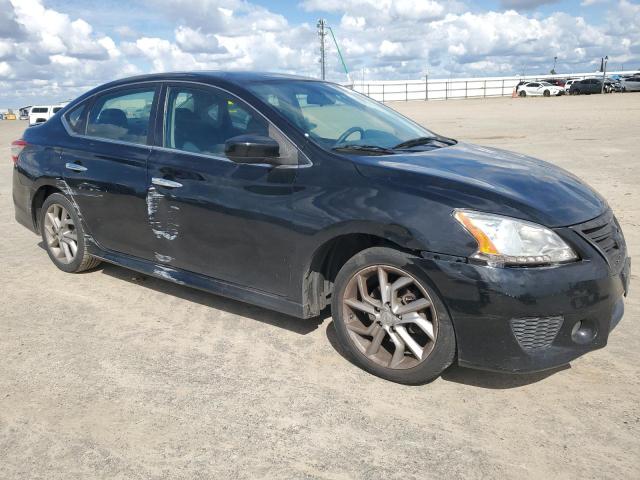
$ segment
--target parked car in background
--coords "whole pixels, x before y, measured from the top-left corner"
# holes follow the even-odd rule
[[[51,114],[52,106],[44,105],[36,105],[31,108],[29,115],[29,127],[37,124],[46,122],[50,118]]]
[[[640,75],[630,77],[621,79],[621,83],[624,88],[625,92],[640,91]]]
[[[17,116],[13,113],[12,112],[4,114],[4,120],[17,120]]]
[[[620,81],[612,78],[607,78],[606,80],[605,78],[604,92],[607,93],[620,92],[624,91],[624,87]]]
[[[601,79],[591,78],[575,81],[571,86],[569,90],[569,95],[592,94],[598,94],[602,92],[602,83]]]
[[[555,85],[559,87],[564,88],[566,81],[565,79],[546,79],[545,82]]]
[[[42,126],[27,129],[12,145],[14,206],[17,221],[42,236],[44,248],[57,268],[70,273],[94,268],[103,260],[157,277],[304,318],[316,317],[330,307],[338,343],[345,356],[365,370],[395,382],[419,385],[440,375],[454,360],[466,366],[512,372],[537,371],[560,365],[606,345],[609,333],[622,317],[630,267],[622,231],[605,199],[575,176],[551,164],[522,155],[461,142],[433,133],[388,107],[340,85],[294,76],[243,72],[198,72],[148,75],[115,81],[86,93]],[[244,334],[253,339],[250,322],[243,322]],[[300,340],[289,348],[305,348]]]
[[[31,106],[27,106],[19,109],[19,119],[22,120],[29,120],[29,114],[32,107]]]
[[[31,107],[29,115],[29,125],[31,126],[45,122],[59,111],[64,108],[65,104],[58,104],[54,105],[39,105]]]
[[[560,87],[551,84],[545,81],[540,82],[529,82],[519,86],[517,92],[520,97],[533,96],[545,96],[545,97],[561,95],[564,93],[564,90]]]
[[[578,79],[568,79],[565,83],[564,87],[563,88],[565,92],[565,94],[569,94],[569,91],[572,84],[580,80]]]

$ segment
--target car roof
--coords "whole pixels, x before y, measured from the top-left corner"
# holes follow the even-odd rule
[[[275,81],[280,80],[292,80],[321,81],[317,79],[294,75],[279,73],[244,71],[180,71],[174,72],[147,74],[124,78],[103,85],[99,88],[115,86],[121,84],[149,81],[169,81],[176,80],[207,81],[221,81],[240,85],[247,82]]]
[[[103,91],[109,89],[136,83],[156,81],[188,81],[215,84],[223,84],[234,85],[240,88],[245,88],[246,83],[275,81],[282,80],[292,80],[316,82],[321,82],[322,80],[306,77],[280,73],[241,71],[183,71],[160,73],[147,74],[123,78],[100,85],[88,91],[68,104],[69,108],[73,108],[87,98]]]

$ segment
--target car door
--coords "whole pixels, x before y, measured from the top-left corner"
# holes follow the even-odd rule
[[[297,170],[296,166],[251,165],[235,163],[226,157],[224,151],[225,141],[235,136],[252,133],[270,137],[279,141],[281,154],[295,158],[291,163],[297,164],[300,152],[283,134],[254,109],[233,95],[219,88],[186,83],[168,84],[164,96],[165,113],[162,124],[162,140],[159,147],[154,149],[149,161],[149,180],[147,198],[149,222],[153,226],[157,262],[181,269],[260,290],[283,295],[287,292],[290,275],[290,255],[293,250],[289,228],[292,186]]]
[[[91,236],[102,248],[143,258],[153,258],[153,251],[149,249],[153,236],[147,221],[146,189],[147,183],[147,161],[151,151],[152,133],[151,125],[160,89],[158,83],[153,83],[109,90],[80,105],[66,114],[63,121],[70,135],[63,146],[61,154],[64,171],[63,177],[71,191]]]

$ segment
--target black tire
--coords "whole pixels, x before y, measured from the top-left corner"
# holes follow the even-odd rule
[[[525,96],[526,98],[526,92],[524,91],[520,91],[519,94],[519,96],[524,98]]]
[[[59,193],[55,193],[47,197],[40,211],[39,226],[44,245],[51,260],[61,270],[70,273],[77,273],[97,267],[102,262],[88,253],[82,225],[75,206],[63,195]],[[74,229],[77,239],[77,250],[73,260],[68,263],[64,263],[57,258],[48,242],[45,232],[45,217],[49,208],[54,205],[58,205],[64,208],[69,214],[73,222]]]
[[[550,97],[550,92],[549,90],[545,90],[543,93],[543,96],[546,97]]]
[[[427,383],[435,379],[452,364],[456,354],[456,343],[454,329],[447,309],[425,275],[415,262],[417,257],[391,248],[374,247],[365,250],[352,257],[342,268],[336,277],[332,299],[332,315],[339,344],[345,356],[353,363],[370,373],[387,380],[398,383],[410,385],[419,385]],[[354,275],[366,268],[376,265],[383,265],[397,268],[413,277],[428,294],[437,315],[437,333],[432,349],[425,359],[412,368],[396,369],[383,366],[373,361],[358,349],[351,338],[344,319],[343,299],[347,286]]]
[[[579,89],[575,89],[573,93],[575,95],[580,95],[580,93],[581,93]]]

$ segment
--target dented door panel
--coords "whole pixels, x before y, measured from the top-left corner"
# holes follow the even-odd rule
[[[228,160],[166,149],[154,149],[149,161],[149,181],[146,199],[148,220],[154,235],[154,258],[159,263],[277,294],[286,294],[289,285],[291,250],[290,216],[292,185],[297,169],[237,164]],[[161,178],[176,182],[182,186],[176,188],[151,184],[152,178]]]

